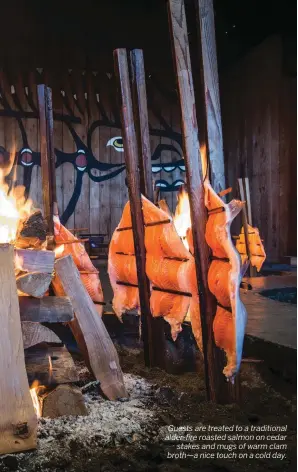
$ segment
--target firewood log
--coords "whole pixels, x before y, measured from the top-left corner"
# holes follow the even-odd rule
[[[54,265],[55,255],[53,251],[42,250],[20,249],[15,248],[15,269],[20,270],[24,272],[36,272],[52,274],[53,273]]]
[[[25,367],[23,343],[16,283],[14,271],[14,259],[13,246],[9,244],[0,244],[0,283],[1,287],[0,296],[0,373],[1,383],[0,406],[0,454],[4,454],[22,451],[32,449],[36,447],[36,439],[37,421],[33,406]]]
[[[15,243],[15,246],[19,248],[33,248],[40,249],[46,245],[46,237],[47,225],[39,209],[32,214],[24,221],[21,222],[19,226]]]
[[[62,342],[58,336],[50,329],[38,323],[30,322],[21,322],[22,329],[24,349],[26,349],[43,342],[62,344]]]
[[[75,386],[67,384],[57,386],[54,390],[46,390],[42,388],[37,388],[36,391],[40,408],[40,413],[42,417],[55,418],[63,416],[85,416],[89,414],[85,405],[83,394],[79,388]]]
[[[74,312],[70,301],[68,297],[51,296],[38,299],[26,296],[19,296],[19,300],[21,321],[25,322],[26,321],[44,323],[46,322],[51,323],[59,323],[68,322],[74,319]]]
[[[52,278],[52,274],[46,273],[34,272],[29,273],[22,273],[16,277],[16,281],[18,290],[19,291],[19,295],[24,294],[33,296],[37,298],[42,298],[49,288]]]

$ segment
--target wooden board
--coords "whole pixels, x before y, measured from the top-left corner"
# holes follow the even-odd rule
[[[36,437],[37,423],[35,415],[26,374],[24,358],[24,352],[18,301],[14,270],[13,250],[13,246],[6,244],[0,244],[0,279],[1,283],[0,304],[1,308],[0,313],[0,322],[1,326],[0,339],[0,369],[1,375],[0,414],[0,454],[24,451],[36,447]]]
[[[47,322],[47,323],[68,322],[72,320],[74,316],[73,313],[73,309],[70,301],[68,297],[46,297],[39,299],[20,295],[19,300],[21,321],[24,321],[40,323]]]
[[[42,385],[46,385],[61,384],[75,382],[79,380],[74,362],[71,356],[65,347],[55,347],[44,345],[40,345],[38,346],[29,348],[25,352],[25,358],[28,380],[30,385],[36,380]],[[50,375],[50,362],[52,366],[52,372]]]

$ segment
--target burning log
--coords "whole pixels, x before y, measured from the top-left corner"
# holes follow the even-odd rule
[[[72,357],[64,346],[51,346],[44,343],[25,350],[25,359],[28,379],[30,386],[36,379],[41,385],[52,386],[63,384],[76,382],[79,380],[76,368]]]
[[[111,400],[128,396],[124,385],[122,372],[120,367],[117,353],[106,329],[89,295],[80,278],[80,275],[71,256],[66,256],[56,261],[55,266],[56,272],[65,292],[69,297],[73,306],[76,315],[77,325],[80,329],[85,342],[88,355],[88,359],[94,375],[100,382],[100,386],[104,394]]]
[[[38,323],[30,322],[22,322],[22,329],[24,349],[26,349],[43,342],[52,343],[62,344],[62,342],[58,336],[50,329]]]
[[[15,245],[18,248],[24,248],[22,249],[30,248],[41,249],[46,246],[46,235],[47,225],[44,219],[40,210],[38,210],[33,213],[25,220],[20,223],[18,229]]]
[[[33,296],[39,298],[43,297],[49,288],[52,279],[52,275],[48,273],[33,272],[31,273],[24,273],[16,277],[16,280],[18,291],[28,295]]]
[[[74,317],[73,309],[70,301],[68,297],[51,296],[40,299],[33,298],[25,296],[20,296],[19,300],[21,321],[40,323],[46,322],[51,323],[58,323],[70,322]]]
[[[36,272],[43,273],[52,274],[54,269],[54,265],[55,255],[53,251],[42,250],[20,249],[15,248],[15,267],[19,270],[25,272]]]
[[[25,367],[22,333],[20,320],[18,298],[14,271],[13,246],[9,244],[0,244],[0,282],[1,286],[0,301],[0,323],[1,327],[0,338],[0,362],[1,384],[0,407],[1,414],[0,419],[0,454],[5,454],[36,448],[36,435],[37,423],[31,398],[29,388]]]
[[[63,416],[84,416],[88,415],[88,412],[84,402],[84,398],[81,390],[77,387],[72,385],[64,384],[65,385],[60,385],[53,389],[49,389],[42,386],[33,386],[31,389],[31,393],[38,416],[51,418],[55,418]]]

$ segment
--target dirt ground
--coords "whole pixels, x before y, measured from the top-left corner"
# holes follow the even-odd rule
[[[282,471],[296,471],[296,382],[279,370],[270,369],[264,364],[243,364],[241,370],[241,404],[221,406],[206,402],[202,366],[199,359],[198,372],[190,372],[179,375],[170,375],[158,369],[149,369],[145,367],[141,349],[117,346],[125,378],[129,385],[131,396],[130,401],[113,403],[100,398],[94,380],[87,371],[82,361],[76,361],[81,373],[79,385],[86,396],[86,401],[90,414],[90,419],[71,419],[49,420],[41,419],[39,426],[39,451],[30,453],[4,456],[0,460],[0,472],[14,470],[20,472],[114,472],[118,471],[127,472],[171,472],[198,471],[207,472]],[[165,434],[171,424],[175,427],[189,425],[287,425],[286,456],[284,460],[263,459],[241,460],[214,459],[198,460],[190,458],[169,459],[167,455],[175,449],[176,445],[165,440]],[[72,428],[76,429],[81,435],[73,436]]]

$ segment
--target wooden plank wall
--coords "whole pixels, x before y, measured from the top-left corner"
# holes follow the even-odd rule
[[[45,83],[53,89],[54,129],[54,142],[56,157],[56,173],[59,214],[68,228],[88,228],[89,232],[106,234],[109,238],[120,220],[123,208],[128,199],[128,194],[125,182],[125,171],[119,113],[116,101],[116,86],[114,78],[109,74],[86,70],[47,70],[39,69],[26,73],[12,73],[6,70],[0,73],[0,144],[0,164],[3,159],[18,162],[7,177],[11,179],[15,171],[17,183],[26,186],[29,196],[37,207],[42,207],[37,105],[36,100],[36,84]],[[180,143],[180,128],[177,124],[178,109],[174,96],[168,97],[158,90],[154,91],[155,84],[149,80],[149,95],[154,97],[154,111],[150,110],[151,153],[158,158],[152,162],[161,167],[153,176],[155,180],[163,180],[169,188],[178,178],[185,179],[185,174],[175,165],[175,161],[181,160],[182,154]],[[170,208],[174,210],[176,203],[176,192],[164,192],[161,196],[167,198]]]
[[[222,116],[227,185],[237,189],[237,177],[248,177],[250,182],[253,222],[260,230],[261,237],[263,237],[268,259],[274,261],[285,255],[296,255],[296,150],[296,78],[286,75],[283,69],[283,54],[281,37],[271,37],[252,51],[239,62],[227,70],[220,78],[222,106]]]

